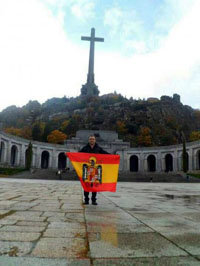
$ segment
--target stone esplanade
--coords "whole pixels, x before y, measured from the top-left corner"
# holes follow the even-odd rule
[[[81,130],[77,132],[76,137],[66,141],[65,145],[58,145],[34,141],[32,141],[33,149],[33,153],[32,168],[48,168],[55,169],[68,167],[72,170],[72,167],[68,159],[65,155],[66,152],[76,152],[87,143],[88,136],[92,134],[96,136],[98,143],[106,150],[111,153],[120,155],[120,171],[145,172],[176,172],[182,170],[182,145],[163,146],[159,147],[141,148],[130,148],[130,143],[119,140],[116,132],[110,131]],[[26,151],[28,147],[29,140],[13,136],[0,131],[0,166],[7,166],[24,167],[26,164]],[[200,170],[200,141],[186,143],[188,161],[187,159],[188,170]]]

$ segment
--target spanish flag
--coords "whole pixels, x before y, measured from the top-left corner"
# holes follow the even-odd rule
[[[84,153],[73,153],[69,152],[65,154],[70,160],[79,178],[81,183],[84,190],[88,192],[98,192],[107,191],[114,192],[116,191],[116,187],[118,176],[120,157],[119,155],[102,154]]]

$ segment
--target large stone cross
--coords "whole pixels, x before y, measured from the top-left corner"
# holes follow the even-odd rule
[[[95,37],[95,28],[92,28],[91,31],[91,36],[89,37],[82,36],[81,39],[81,40],[90,41],[90,49],[89,60],[89,64],[87,80],[87,84],[94,84],[94,54],[95,42],[104,42],[104,38],[101,38]]]

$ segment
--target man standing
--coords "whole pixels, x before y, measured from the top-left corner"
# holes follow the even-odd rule
[[[82,148],[79,152],[86,153],[103,154],[109,154],[109,153],[102,149],[96,142],[96,137],[94,135],[90,135],[89,138],[88,144]],[[84,204],[87,205],[89,204],[89,192],[84,191],[84,197],[85,199]],[[91,197],[92,203],[93,205],[97,205],[96,198],[97,192],[92,192],[92,199]]]

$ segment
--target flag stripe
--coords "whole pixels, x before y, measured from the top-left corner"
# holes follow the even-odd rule
[[[120,156],[118,155],[113,156],[109,154],[102,154],[84,153],[66,153],[70,160],[76,162],[83,162],[88,163],[90,157],[95,157],[97,161],[95,162],[98,164],[119,164],[120,158]]]
[[[111,164],[113,165],[107,164],[101,164],[102,168],[103,175],[102,178],[102,183],[110,183],[117,182],[118,174],[119,165],[117,164]],[[72,161],[72,164],[76,170],[77,174],[80,177],[78,178],[82,178],[83,170],[83,164],[85,163],[76,162]]]
[[[98,192],[105,191],[116,192],[116,187],[117,183],[108,183],[100,184],[102,185],[98,187],[92,186],[94,187],[89,186],[89,184],[84,183],[82,180],[82,178],[80,181],[84,190],[87,192]]]

